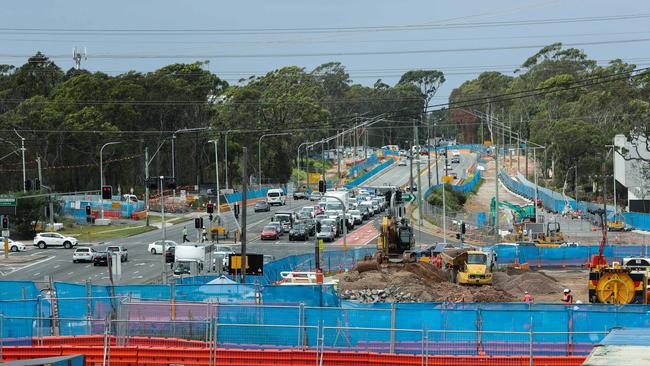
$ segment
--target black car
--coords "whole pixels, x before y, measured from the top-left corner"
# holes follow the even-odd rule
[[[310,218],[311,219],[305,219],[303,222],[304,226],[305,225],[309,232],[309,235],[312,236],[316,235],[316,222],[315,220]]]
[[[299,191],[297,191],[293,193],[293,199],[295,200],[308,199],[309,197],[307,193],[305,192]]]
[[[266,200],[256,201],[254,208],[254,212],[269,212],[270,210],[270,206]]]
[[[175,247],[171,246],[173,247],[168,247],[165,252],[165,262],[168,263],[174,263],[175,261]]]
[[[289,239],[290,241],[297,240],[308,240],[309,238],[309,230],[305,224],[300,223],[293,226],[289,233]]]
[[[93,257],[93,266],[108,266],[108,262],[109,258],[108,253],[109,252],[103,251],[99,252],[96,252],[94,256]]]

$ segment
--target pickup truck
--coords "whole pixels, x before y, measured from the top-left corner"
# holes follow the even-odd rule
[[[107,252],[110,253],[115,253],[121,256],[121,258],[120,256],[122,262],[128,262],[128,253],[127,249],[120,245],[115,245],[117,246],[108,246],[107,248]]]

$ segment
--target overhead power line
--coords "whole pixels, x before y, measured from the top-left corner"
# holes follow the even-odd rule
[[[250,58],[271,58],[304,57],[363,56],[396,55],[443,53],[480,52],[526,49],[539,49],[548,46],[548,44],[536,44],[532,45],[518,45],[463,48],[406,50],[351,51],[331,52],[299,53],[268,53],[246,54],[145,54],[93,54],[92,59],[209,59]],[[573,47],[596,45],[620,44],[629,43],[642,43],[650,41],[650,38],[637,38],[633,39],[626,39],[584,42],[566,43],[562,46]],[[33,55],[0,53],[0,58],[28,58]],[[48,56],[51,59],[56,59],[69,58],[69,55],[56,54]]]
[[[605,16],[538,19],[503,21],[479,22],[441,22],[433,24],[361,26],[349,27],[308,27],[286,28],[189,28],[182,29],[154,28],[147,29],[141,28],[55,28],[33,27],[0,27],[0,34],[64,34],[123,35],[127,36],[138,35],[156,36],[161,35],[198,35],[202,34],[241,35],[311,33],[345,33],[368,32],[383,32],[448,29],[483,28],[541,25],[573,23],[598,22],[643,19],[650,18],[650,14],[626,14]]]

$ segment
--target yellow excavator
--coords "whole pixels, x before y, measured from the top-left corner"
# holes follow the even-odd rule
[[[383,217],[381,225],[381,231],[378,239],[377,246],[378,251],[371,257],[365,258],[357,263],[357,270],[361,272],[378,269],[380,265],[410,263],[416,261],[416,255],[414,251],[415,241],[412,228],[407,218],[399,218],[387,215]]]
[[[599,248],[598,254],[592,256],[591,261],[586,265],[590,268],[588,290],[589,301],[593,303],[626,304],[643,304],[647,303],[646,291],[648,284],[648,270],[634,270],[631,268],[623,266],[618,262],[614,262],[610,265],[603,253],[606,242],[607,221],[605,211],[601,209],[590,211],[590,213],[600,216],[601,220],[602,239]]]

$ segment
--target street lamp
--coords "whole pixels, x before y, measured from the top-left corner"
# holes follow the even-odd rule
[[[215,153],[215,173],[216,177],[217,203],[217,214],[220,214],[220,190],[219,181],[218,160],[218,139],[212,139],[214,140],[210,140],[207,142],[212,142],[214,143]]]
[[[21,139],[21,147],[20,149],[22,153],[22,160],[23,180],[23,192],[26,192],[26,178],[25,157],[25,150],[26,152],[25,145],[25,138],[23,137],[14,129],[14,131]]]
[[[228,134],[234,130],[226,130],[224,136],[224,159],[225,179],[225,189],[227,190],[229,189],[228,172],[228,164],[227,166],[228,158]]]
[[[545,147],[536,146],[531,148],[533,151],[533,161],[535,162],[534,171],[535,196],[534,206],[535,218],[535,220],[536,224],[538,221],[538,211],[537,207],[538,197],[538,190],[537,171],[538,165],[536,159],[536,150],[539,149],[545,149]],[[577,199],[576,201],[576,211],[577,209]]]
[[[301,167],[300,164],[300,150],[303,145],[314,144],[314,142],[303,142],[298,146],[297,153],[297,157],[298,161],[297,164],[297,168],[300,172]],[[309,185],[309,177],[307,172],[307,181]],[[298,178],[298,186],[300,186],[300,178]],[[307,145],[306,150],[307,150],[311,147]]]
[[[102,193],[104,184],[103,167],[103,150],[106,146],[122,143],[118,141],[115,142],[109,142],[103,145],[100,149],[100,194]],[[101,204],[101,218],[103,221],[104,217],[104,202],[103,197],[102,195]]]
[[[288,135],[292,133],[286,132],[285,133],[281,133],[265,134],[261,135],[258,141],[258,187],[260,190],[262,185],[261,178],[261,142],[264,137]]]

